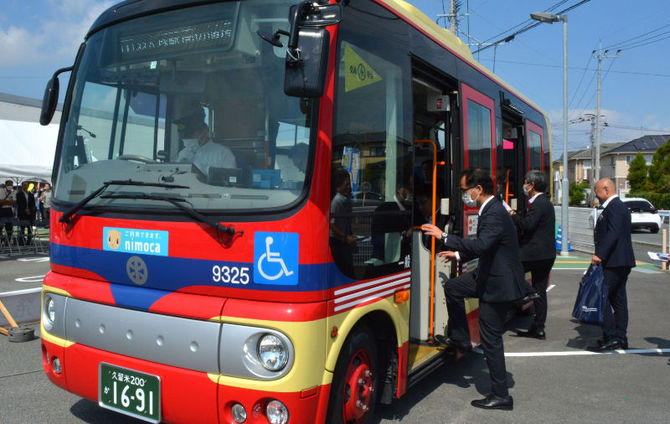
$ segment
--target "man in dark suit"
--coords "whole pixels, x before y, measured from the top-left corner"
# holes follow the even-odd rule
[[[530,337],[542,340],[546,338],[545,325],[547,314],[547,297],[546,293],[550,272],[556,257],[555,228],[555,213],[553,205],[544,193],[547,187],[545,174],[540,171],[534,170],[526,173],[523,188],[524,192],[528,199],[529,205],[524,216],[520,216],[510,209],[510,214],[519,232],[520,255],[525,272],[530,272],[533,290],[539,295],[534,301],[534,318],[528,331],[520,331],[516,334],[523,337]]]
[[[493,183],[488,173],[480,169],[468,169],[461,175],[460,186],[464,203],[472,207],[479,207],[479,214],[476,239],[466,239],[455,235],[444,233],[437,227],[431,224],[424,224],[422,228],[426,234],[442,239],[445,250],[438,254],[445,260],[467,260],[479,257],[479,262],[475,271],[447,281],[444,285],[449,313],[448,332],[449,338],[435,336],[437,341],[443,341],[451,349],[463,352],[470,350],[471,346],[464,302],[464,297],[479,297],[479,320],[481,344],[486,358],[492,383],[491,393],[484,398],[471,401],[472,406],[487,409],[513,409],[513,400],[508,391],[502,336],[505,322],[516,301],[523,298],[526,288],[519,253],[517,233],[511,218],[498,199],[493,196]]]
[[[635,263],[631,235],[631,217],[630,212],[616,194],[615,186],[612,180],[608,178],[603,178],[596,183],[595,188],[596,195],[603,207],[603,211],[598,218],[594,230],[595,253],[591,260],[592,265],[602,264],[604,277],[604,286],[608,291],[608,301],[604,313],[604,320],[602,325],[603,337],[596,346],[591,347],[592,350],[602,351],[628,348],[627,334],[628,316],[626,288],[627,277]]]
[[[29,192],[29,182],[25,181],[21,185],[21,190],[16,195],[17,217],[18,217],[22,238],[19,242],[23,244],[30,244],[32,240],[32,226],[34,223],[36,208],[35,199],[33,194]],[[26,236],[26,229],[27,231],[27,237],[24,241],[22,237]]]

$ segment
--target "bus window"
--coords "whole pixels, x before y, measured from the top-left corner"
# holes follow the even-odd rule
[[[402,63],[409,64],[408,59],[387,48],[375,47],[387,45],[388,41],[376,43],[371,38],[377,39],[382,32],[372,33],[375,25],[367,25],[372,34],[347,33],[344,21],[339,46],[339,59],[335,113],[332,166],[334,176],[343,169],[349,172],[351,184],[351,229],[356,238],[351,254],[353,258],[353,276],[357,277],[381,275],[408,267],[411,236],[411,188],[412,158],[407,127],[411,124],[402,111],[409,110],[406,103],[409,90],[404,88]],[[341,271],[347,275],[347,262],[332,250],[342,243],[331,238],[331,250]],[[360,19],[374,19],[373,15],[367,14]],[[340,218],[331,213],[331,223]],[[333,186],[333,197],[337,194]],[[359,42],[366,44],[364,49]]]
[[[478,167],[489,170],[491,169],[491,110],[469,99],[468,102],[468,124],[467,128],[468,134],[469,167]]]
[[[542,156],[543,152],[542,139],[542,128],[531,122],[527,120],[528,148],[528,170],[540,170],[544,168],[543,160]]]
[[[494,105],[493,100],[472,88],[462,83],[462,92],[463,96],[465,137],[464,142],[465,151],[464,162],[464,167],[478,167],[490,171],[495,167],[495,158],[493,148],[495,144],[493,129]]]

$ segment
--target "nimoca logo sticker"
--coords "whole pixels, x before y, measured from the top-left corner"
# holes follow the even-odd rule
[[[155,255],[160,256],[168,256],[169,234],[167,231],[148,230],[117,228],[103,227],[103,250],[127,253]]]

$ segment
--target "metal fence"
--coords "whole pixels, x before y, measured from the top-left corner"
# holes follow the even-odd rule
[[[589,208],[573,207],[568,207],[568,229],[569,233],[568,237],[571,249],[590,253],[594,252],[593,229],[590,223],[590,217],[593,209]],[[555,206],[556,223],[561,226],[561,206]]]

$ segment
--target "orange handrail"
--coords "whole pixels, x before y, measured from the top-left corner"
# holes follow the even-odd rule
[[[434,339],[434,302],[435,296],[435,252],[436,248],[435,243],[435,238],[431,236],[431,254],[430,285],[430,295],[429,318],[429,329],[428,340],[432,342]],[[431,218],[434,226],[436,222],[435,210],[436,212],[436,197],[437,175],[437,153],[438,147],[435,141],[428,139],[414,140],[415,144],[425,143],[431,145],[433,149],[432,183],[432,199]]]

